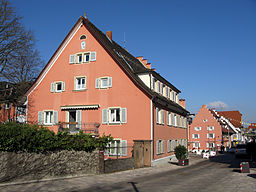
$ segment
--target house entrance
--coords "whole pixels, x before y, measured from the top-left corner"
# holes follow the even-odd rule
[[[134,168],[149,167],[151,166],[151,140],[134,140]]]
[[[69,124],[70,122],[69,127],[71,131],[75,131],[76,129],[76,111],[69,111]]]

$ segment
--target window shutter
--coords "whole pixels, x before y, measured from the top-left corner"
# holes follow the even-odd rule
[[[164,118],[164,110],[161,110],[161,123],[164,124],[165,123]]]
[[[82,110],[77,110],[76,113],[76,121],[78,124],[77,123],[77,128],[80,128],[81,130],[81,116]]]
[[[38,124],[41,125],[43,124],[43,111],[39,111],[38,114]]]
[[[162,144],[162,153],[165,153],[165,141],[163,139]]]
[[[53,92],[54,92],[55,88],[54,85],[55,87],[55,83],[51,83],[51,86],[50,91]]]
[[[109,77],[108,80],[108,86],[111,87],[112,87],[112,77]]]
[[[98,77],[95,82],[95,88],[99,89],[97,88],[99,88],[99,83],[100,79]]]
[[[62,82],[62,91],[65,91],[65,82]]]
[[[157,141],[156,144],[156,153],[159,154],[159,141]]]
[[[108,109],[102,109],[102,124],[107,124],[108,122]]]
[[[91,52],[90,55],[90,61],[96,61],[96,52]]]
[[[160,109],[156,108],[156,118],[157,116],[156,120],[157,118],[157,123],[159,123],[159,110]]]
[[[53,116],[54,120],[54,124],[57,124],[58,122],[58,111],[54,111],[54,118]]]
[[[127,156],[127,140],[122,140],[121,143],[121,148],[122,146],[121,151],[121,155],[123,156]]]
[[[121,118],[122,116],[121,123],[127,123],[127,109],[126,108],[122,108],[121,111],[121,116],[122,114]]]
[[[69,111],[66,111],[66,122],[69,123]],[[67,128],[69,128],[69,124],[67,124]]]
[[[167,112],[167,125],[171,124],[169,122],[169,114],[171,113]]]
[[[77,55],[70,55],[70,59],[69,63],[71,64],[75,63],[75,56]]]

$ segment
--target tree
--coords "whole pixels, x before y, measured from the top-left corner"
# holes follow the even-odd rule
[[[34,40],[33,35],[31,31],[27,31],[21,23],[21,17],[18,17],[14,11],[14,9],[11,5],[8,0],[0,0],[0,80],[12,83],[19,84],[23,83],[32,82],[37,76],[43,63],[39,55],[39,53],[34,47]]]

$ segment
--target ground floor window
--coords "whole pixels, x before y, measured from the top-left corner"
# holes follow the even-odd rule
[[[127,156],[127,140],[117,139],[115,139],[109,143],[105,148],[104,153],[104,155],[113,156]]]

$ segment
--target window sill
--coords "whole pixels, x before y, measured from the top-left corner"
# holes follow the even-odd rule
[[[82,89],[78,90],[72,90],[72,92],[83,92],[88,90],[86,89]]]

